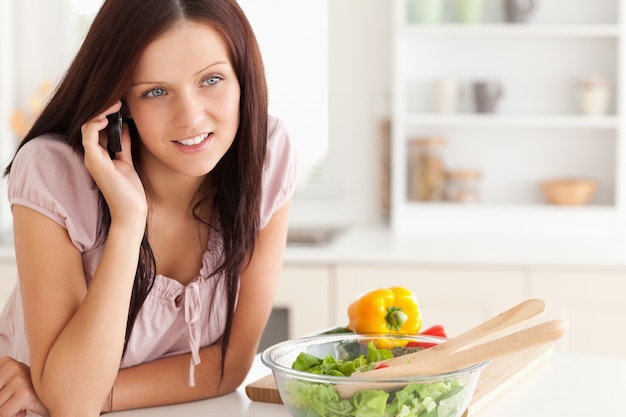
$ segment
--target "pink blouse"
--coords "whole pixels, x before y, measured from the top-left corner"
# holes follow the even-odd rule
[[[13,164],[8,186],[9,202],[13,205],[23,205],[39,212],[66,228],[74,244],[82,254],[85,279],[88,286],[103,253],[103,243],[100,237],[100,214],[98,189],[83,163],[83,159],[58,137],[49,136],[35,139],[25,145],[18,154]],[[154,285],[137,317],[121,367],[128,367],[166,356],[192,352],[189,384],[194,386],[194,366],[200,362],[199,349],[216,341],[225,329],[226,301],[223,295],[223,285],[217,285],[218,276],[208,277],[218,265],[221,246],[219,237],[211,237],[203,259],[203,265],[196,278],[188,286],[161,275],[156,276]],[[261,228],[265,227],[274,213],[292,196],[295,185],[295,155],[284,123],[270,116],[266,160],[264,168],[261,213]],[[0,316],[0,356],[8,355],[29,365],[29,351],[25,333],[23,310],[18,282]],[[216,302],[209,303],[215,291]]]

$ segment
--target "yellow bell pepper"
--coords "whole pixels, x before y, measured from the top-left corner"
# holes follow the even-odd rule
[[[413,292],[403,287],[391,287],[374,289],[358,296],[351,304],[348,309],[349,323],[347,327],[357,333],[404,334],[416,335],[420,330],[422,323],[422,317],[417,298]],[[389,348],[407,343],[405,342],[386,340],[376,344],[378,348]]]

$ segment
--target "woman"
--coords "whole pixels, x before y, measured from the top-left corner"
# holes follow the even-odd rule
[[[295,184],[294,157],[284,125],[267,114],[267,93],[260,54],[252,30],[235,0],[106,0],[64,80],[20,146],[6,172],[9,177],[9,198],[12,206],[19,282],[0,319],[0,392],[0,416],[23,414],[26,410],[50,416],[90,416],[109,411],[189,401],[221,395],[235,390],[247,374],[270,312],[280,270],[285,243],[289,202]],[[124,118],[122,149],[111,158],[107,150],[107,116],[120,110]]]

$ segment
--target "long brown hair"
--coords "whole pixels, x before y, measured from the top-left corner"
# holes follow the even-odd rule
[[[54,94],[17,149],[16,154],[25,143],[36,137],[50,133],[61,134],[74,150],[82,154],[81,125],[124,96],[130,86],[133,72],[141,53],[151,41],[181,20],[191,20],[210,24],[225,37],[230,51],[232,63],[240,85],[240,119],[238,131],[231,147],[212,171],[212,181],[206,180],[200,191],[200,199],[193,212],[197,220],[221,231],[224,255],[218,268],[211,273],[226,279],[227,297],[227,323],[221,342],[221,374],[223,378],[225,354],[229,343],[240,275],[254,248],[260,222],[261,179],[265,155],[268,119],[267,106],[267,90],[262,60],[255,36],[247,19],[235,0],[107,0],[95,18],[77,55]],[[129,311],[125,340],[126,349],[135,319],[153,284],[156,270],[155,261],[146,235],[144,233]],[[108,231],[110,224],[110,213],[105,200],[101,197],[103,230]],[[133,145],[139,140],[135,126],[129,121]],[[212,212],[219,224],[212,224],[203,213]],[[10,175],[12,160],[5,170],[5,175]],[[133,146],[133,153],[140,147]]]

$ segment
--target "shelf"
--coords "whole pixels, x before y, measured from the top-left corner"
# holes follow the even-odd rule
[[[427,202],[407,200],[405,205],[412,210],[418,210],[426,212],[449,214],[456,213],[463,211],[469,213],[475,213],[492,214],[496,212],[501,212],[548,215],[570,213],[592,212],[605,214],[616,209],[610,205],[592,205],[576,206],[554,205],[546,203],[520,204],[513,205],[509,204],[458,203],[452,202]]]
[[[481,204],[469,205],[446,203],[420,203],[408,201],[396,213],[405,220],[401,226],[395,225],[396,232],[429,232],[459,234],[465,233],[476,234],[500,234],[504,232],[516,235],[535,235],[540,234],[566,236],[609,236],[614,233],[618,222],[618,210],[613,206],[556,206],[545,204],[511,205],[485,205]]]
[[[433,24],[408,22],[407,17],[407,0],[394,0],[392,42],[392,177],[390,223],[394,231],[445,233],[535,235],[616,235],[626,232],[626,199],[623,185],[626,181],[626,154],[623,107],[624,91],[623,77],[626,60],[624,50],[626,11],[618,0],[595,2],[580,0],[553,2],[524,23],[508,23],[497,13],[486,14],[484,23],[460,23],[449,20]],[[437,204],[407,201],[409,162],[407,141],[419,135],[437,135],[449,139],[444,161],[451,167],[473,167],[489,174],[489,179],[481,183],[482,204],[472,206],[449,203]],[[431,83],[438,79],[457,79],[462,85],[478,79],[497,79],[506,86],[506,103],[495,113],[477,113],[471,96],[465,90],[455,113],[436,113]],[[528,185],[544,178],[579,175],[596,179],[600,188],[591,205],[576,207],[551,206],[544,202],[538,190]],[[593,117],[578,112],[577,80],[589,74],[601,74],[609,78],[612,88],[608,114]]]
[[[620,27],[615,24],[566,24],[562,25],[546,24],[508,24],[504,23],[482,24],[469,24],[446,23],[442,24],[406,24],[402,29],[406,35],[419,36],[444,36],[507,37],[580,37],[603,38],[616,38],[620,36]]]
[[[615,116],[593,116],[571,115],[513,115],[491,114],[435,114],[421,113],[406,115],[403,120],[407,126],[424,127],[464,127],[487,128],[500,128],[504,127],[527,128],[574,129],[615,130],[619,128],[619,119]]]

